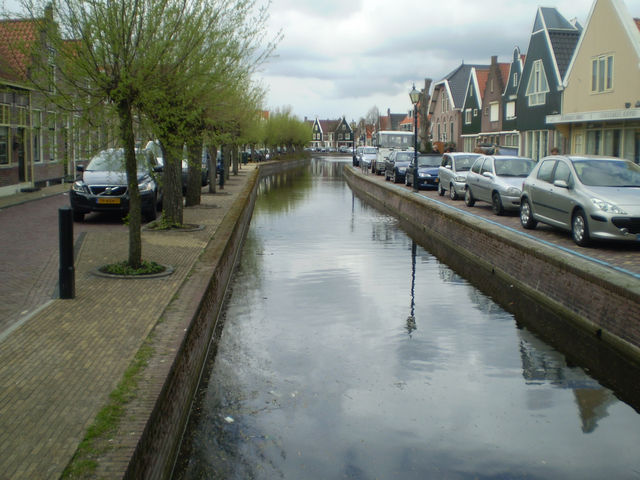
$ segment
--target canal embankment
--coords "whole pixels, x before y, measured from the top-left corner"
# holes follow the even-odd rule
[[[540,311],[532,327],[563,350],[573,352],[579,361],[586,361],[592,369],[603,363],[603,357],[620,356],[621,364],[640,364],[640,283],[636,277],[558,248],[547,242],[540,241],[527,234],[457,209],[399,186],[383,182],[352,167],[346,167],[344,173],[348,184],[359,197],[399,218],[404,228],[426,248],[479,287],[489,293],[509,310]],[[622,378],[614,383],[623,382],[625,390],[638,390],[631,381]]]

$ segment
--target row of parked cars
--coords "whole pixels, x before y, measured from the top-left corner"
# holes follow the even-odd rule
[[[595,240],[609,240],[640,241],[640,166],[628,160],[605,156],[553,155],[536,162],[529,158],[516,156],[484,155],[476,153],[452,152],[432,155],[418,154],[418,188],[436,189],[441,196],[448,195],[453,200],[462,199],[470,208],[477,202],[488,202],[495,214],[501,215],[509,211],[519,212],[521,224],[525,229],[534,229],[539,222],[568,231],[577,245],[588,246]],[[385,162],[384,174],[386,180],[413,185],[414,167],[414,151],[394,151]]]

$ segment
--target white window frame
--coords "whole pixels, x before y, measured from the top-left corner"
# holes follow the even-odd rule
[[[591,93],[601,93],[613,91],[614,75],[614,54],[605,54],[592,58],[592,70]]]
[[[511,102],[506,102],[505,107],[505,119],[510,120],[514,119],[516,118],[515,109],[515,101],[509,101]]]
[[[499,121],[499,103],[497,102],[492,102],[490,105],[490,122],[495,122]]]
[[[466,109],[465,112],[465,124],[471,124],[472,120],[472,109]]]
[[[533,63],[526,91],[526,95],[528,98],[528,105],[533,106],[544,105],[546,102],[546,95],[550,90],[542,59],[536,59]]]

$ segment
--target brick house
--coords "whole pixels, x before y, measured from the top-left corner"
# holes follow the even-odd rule
[[[49,76],[52,92],[56,87],[56,74],[54,60],[55,52],[44,43],[43,26],[52,21],[50,8],[44,19],[32,20],[0,20],[0,195],[7,195],[23,189],[28,189],[49,183],[58,183],[71,172],[69,166],[70,149],[68,116],[62,114],[45,96],[29,86],[28,75],[34,72],[38,58],[46,58],[49,70],[45,74]]]

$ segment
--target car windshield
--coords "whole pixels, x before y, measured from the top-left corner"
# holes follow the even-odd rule
[[[534,166],[534,162],[530,159],[524,158],[496,158],[494,163],[495,165],[495,172],[497,176],[516,177],[527,177]]]
[[[398,162],[409,162],[413,160],[413,156],[414,156],[412,152],[399,152],[396,154],[395,161]]]
[[[640,166],[625,160],[616,160],[612,159],[594,160],[575,160],[572,162],[580,180],[585,185],[603,187],[640,187]]]
[[[92,158],[86,169],[89,171],[118,171],[125,172],[124,150],[120,149],[102,151]],[[145,155],[137,151],[136,155],[138,171],[144,171],[148,166]]]
[[[442,161],[440,156],[435,155],[433,156],[419,156],[418,159],[418,166],[421,167],[437,167],[441,164],[441,160]]]
[[[465,155],[461,156],[455,156],[455,166],[457,171],[466,171],[470,170],[471,166],[478,156],[479,155]]]
[[[377,154],[377,149],[374,147],[367,147],[369,148],[365,148],[364,151],[365,154]]]

